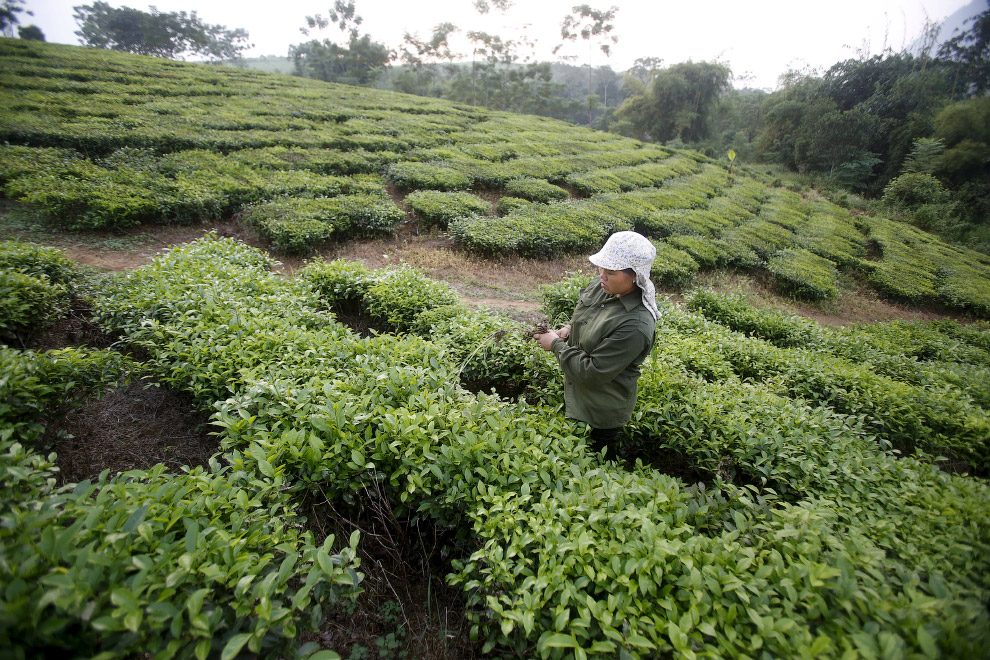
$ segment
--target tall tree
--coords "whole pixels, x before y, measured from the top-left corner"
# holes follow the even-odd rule
[[[687,142],[695,142],[706,138],[709,133],[711,116],[721,94],[729,88],[731,70],[723,64],[712,62],[683,62],[658,72],[642,93],[628,98],[616,112],[616,117],[623,127],[633,130],[636,136],[662,143],[677,139]]]
[[[176,12],[162,13],[153,7],[147,12],[127,7],[114,8],[105,2],[96,2],[91,5],[74,6],[74,17],[80,29],[75,33],[88,46],[175,59],[190,55],[204,56],[214,61],[235,59],[248,47],[248,33],[242,29],[229,30],[225,26],[205,24],[195,12]]]
[[[607,10],[596,10],[586,3],[572,7],[571,13],[564,18],[561,24],[560,35],[563,43],[554,48],[555,55],[568,42],[575,42],[579,38],[587,42],[589,47],[588,76],[588,99],[595,91],[592,87],[592,66],[591,55],[595,44],[607,59],[611,54],[611,46],[618,42],[618,37],[613,34],[615,16],[618,10],[617,6],[612,6]],[[603,106],[608,107],[607,85],[603,94]],[[589,101],[588,105],[590,113],[594,104]],[[589,125],[593,121],[589,115]]]
[[[452,51],[449,41],[450,36],[460,30],[453,23],[445,22],[435,26],[430,40],[421,40],[417,34],[405,33],[400,55],[400,60],[405,68],[393,84],[396,89],[403,92],[425,95],[433,95],[441,63],[445,62],[450,63],[459,55]]]
[[[472,4],[478,13],[483,14],[487,14],[493,9],[497,10],[503,13],[507,11],[514,4],[514,0],[473,0]]]
[[[28,15],[33,15],[33,11],[26,11],[24,7],[25,0],[4,0],[0,5],[0,33],[4,36],[13,36],[13,29],[19,22],[19,13],[25,13]]]
[[[369,34],[361,36],[358,29],[363,20],[356,12],[354,1],[336,0],[326,19],[320,14],[305,17],[306,25],[299,30],[306,36],[314,29],[324,29],[333,23],[347,38],[347,46],[339,44],[327,38],[322,40],[314,39],[304,43],[291,46],[288,55],[293,59],[297,75],[333,82],[358,85],[368,85],[375,81],[395,57],[395,53],[381,43],[372,41]]]
[[[971,86],[971,91],[974,95],[990,93],[990,2],[988,2],[988,9],[969,20],[971,24],[969,29],[949,40],[940,49],[938,56],[961,64],[963,69],[963,80]]]

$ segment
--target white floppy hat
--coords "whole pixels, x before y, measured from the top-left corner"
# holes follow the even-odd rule
[[[596,266],[609,270],[622,270],[630,268],[636,272],[636,285],[643,291],[643,302],[655,319],[659,319],[659,311],[656,304],[654,284],[649,279],[652,264],[656,255],[656,248],[647,238],[633,231],[621,231],[611,235],[601,250],[588,258]]]

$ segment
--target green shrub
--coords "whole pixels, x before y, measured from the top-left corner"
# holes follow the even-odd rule
[[[895,208],[906,208],[910,209],[929,204],[941,204],[948,201],[950,194],[939,180],[930,174],[915,172],[909,172],[900,175],[889,182],[884,189],[882,201],[885,205]]]
[[[569,322],[577,305],[579,295],[582,290],[587,287],[592,280],[590,275],[580,272],[568,274],[565,278],[558,282],[542,285],[540,289],[542,304],[542,310],[552,327],[559,328]]]
[[[387,177],[399,188],[405,190],[427,189],[444,191],[461,190],[469,188],[472,183],[472,178],[456,169],[450,167],[419,162],[407,162],[394,163],[388,167]]]
[[[662,242],[654,242],[657,251],[651,270],[651,278],[656,284],[677,288],[687,287],[692,281],[700,265],[686,252],[675,247]]]
[[[838,297],[837,271],[834,263],[801,248],[780,251],[769,259],[766,268],[775,278],[784,290],[799,298],[814,300],[829,300]]]
[[[880,634],[897,654],[910,655],[933,645],[948,654],[978,653],[986,648],[986,554],[971,551],[990,542],[990,531],[979,514],[988,504],[988,490],[979,481],[941,474],[929,465],[884,454],[859,419],[810,402],[812,391],[821,397],[833,364],[822,365],[813,354],[782,375],[769,367],[789,363],[781,348],[760,353],[755,340],[715,332],[696,317],[669,312],[659,326],[656,354],[643,369],[640,408],[626,432],[646,446],[663,445],[684,453],[715,477],[701,490],[642,466],[629,470],[591,458],[557,407],[507,403],[457,389],[456,338],[354,337],[309,308],[319,303],[314,292],[248,266],[233,268],[220,254],[247,261],[249,253],[230,244],[203,242],[171,252],[153,266],[128,277],[123,291],[109,290],[114,303],[100,308],[153,356],[150,364],[170,381],[220,398],[215,419],[228,449],[258,447],[243,454],[245,472],[274,469],[317,497],[339,498],[377,487],[402,514],[414,512],[469,535],[468,550],[455,546],[451,581],[462,587],[484,651],[500,646],[520,655],[577,653],[645,657],[688,651],[726,658],[751,654],[754,638],[775,658],[807,654],[838,658],[850,648],[869,652]],[[768,381],[703,382],[681,367],[688,344],[701,338],[714,342],[713,354],[731,349],[732,367],[755,372],[745,361],[767,365]],[[904,391],[884,396],[891,383],[879,379],[856,401],[895,403]],[[450,308],[434,308],[431,329],[457,317]],[[943,404],[935,420],[962,419]],[[801,395],[790,398],[781,393],[783,377]],[[223,350],[235,332],[244,337],[237,350]],[[837,401],[844,385],[832,381],[827,394]],[[935,402],[916,400],[908,409],[921,412]],[[903,485],[921,505],[905,507]],[[156,290],[154,297],[137,293],[148,286]],[[777,631],[782,612],[791,623]],[[930,638],[918,639],[919,621]],[[898,411],[884,419],[898,425]]]
[[[53,284],[73,288],[79,275],[76,265],[59,249],[16,240],[0,241],[0,269],[13,270],[29,276],[43,278]]]
[[[377,195],[342,195],[337,197],[308,199],[304,198],[289,198],[260,203],[249,208],[246,214],[247,221],[258,230],[259,234],[278,251],[293,254],[310,254],[330,238],[371,237],[392,231],[398,222],[405,217],[405,213],[386,197]]]
[[[334,304],[363,300],[371,286],[378,281],[378,274],[358,262],[337,259],[332,261],[315,260],[304,267],[299,273],[299,277],[313,286],[320,297]]]
[[[0,342],[12,342],[25,339],[27,335],[66,313],[68,309],[69,296],[66,288],[62,285],[52,284],[45,278],[32,277],[12,270],[2,269],[0,273]]]
[[[458,300],[457,294],[447,285],[432,281],[411,267],[403,265],[397,268],[385,271],[376,283],[369,288],[365,296],[368,312],[386,323],[392,331],[404,332],[409,330],[420,313],[435,308],[455,304]]]
[[[100,395],[118,384],[134,369],[134,365],[120,354],[109,351],[92,351],[81,349],[62,349],[42,353],[24,352],[5,347],[0,347],[0,409],[0,438],[7,431],[22,444],[33,445],[39,438],[48,422],[88,395]]]
[[[505,192],[510,196],[521,198],[535,202],[548,203],[555,201],[562,201],[568,198],[567,191],[542,179],[534,178],[521,178],[508,181],[505,185]]]
[[[669,245],[690,255],[701,268],[715,268],[727,264],[730,259],[730,254],[712,240],[701,236],[684,234],[670,236],[664,241]]]
[[[475,214],[488,214],[491,210],[491,204],[480,197],[464,192],[446,192],[430,190],[415,191],[406,196],[405,202],[425,225],[446,228],[449,222],[457,217]]]
[[[507,215],[533,203],[529,200],[517,197],[505,196],[500,197],[496,205],[496,210],[499,216]]]
[[[0,466],[5,484],[17,485],[17,492],[5,492],[0,570],[6,588],[0,611],[0,642],[17,658],[51,653],[119,658],[146,653],[191,657],[221,654],[232,657],[242,648],[258,653],[280,653],[299,647],[297,626],[314,630],[322,621],[321,609],[357,592],[356,534],[340,554],[332,552],[333,536],[315,546],[310,532],[300,533],[281,478],[262,481],[214,462],[209,473],[198,467],[183,475],[168,474],[161,464],[149,471],[131,471],[109,479],[105,471],[94,485],[88,481],[55,489],[51,465],[7,440],[0,442]]]

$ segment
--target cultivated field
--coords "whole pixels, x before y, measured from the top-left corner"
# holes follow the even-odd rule
[[[399,616],[381,651],[415,657],[562,657],[889,658],[981,657],[990,652],[990,331],[976,319],[990,316],[990,260],[888,219],[861,216],[693,153],[649,145],[556,122],[371,90],[68,47],[2,40],[0,186],[17,209],[82,238],[149,226],[218,223],[255,233],[247,241],[211,233],[120,272],[92,272],[55,249],[21,241],[0,242],[0,363],[0,594],[0,645],[17,657],[64,655],[92,657],[362,657],[354,640],[336,633],[359,613],[376,567],[363,547],[382,544],[381,528],[433,540],[420,550],[429,589],[445,589],[459,609],[455,626],[431,612],[427,619],[458,646],[446,656]],[[318,258],[353,241],[444,231],[448,263],[536,263],[596,250],[612,230],[633,228],[650,236],[659,247],[654,279],[681,297],[663,303],[655,350],[643,366],[639,404],[620,446],[604,456],[589,451],[585,429],[563,417],[560,371],[518,319],[467,303],[456,289],[408,265]],[[58,478],[59,421],[70,410],[125,391],[125,381],[157,382],[209,422],[216,444],[205,456],[72,480]],[[938,309],[944,320],[826,326],[693,284],[728,268],[808,304],[838,304],[853,284],[897,302]],[[540,315],[557,324],[568,316],[588,275],[563,276],[540,290]],[[64,323],[70,311],[90,325],[59,350],[28,350],[51,323]],[[278,269],[272,255],[294,260],[291,272]]]

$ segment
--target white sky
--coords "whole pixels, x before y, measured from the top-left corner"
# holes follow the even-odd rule
[[[939,22],[962,7],[978,1],[977,13],[985,8],[985,0],[833,0],[829,2],[797,0],[518,0],[505,15],[494,12],[482,17],[474,11],[472,0],[356,0],[357,13],[365,19],[359,29],[392,48],[398,48],[407,30],[427,39],[436,23],[452,22],[464,31],[477,30],[497,34],[504,39],[518,39],[523,30],[536,42],[538,60],[554,60],[551,50],[559,41],[560,23],[574,5],[587,3],[598,10],[618,6],[613,34],[620,38],[608,60],[596,48],[590,62],[595,66],[609,64],[616,72],[629,68],[637,57],[662,57],[665,66],[684,61],[718,60],[731,66],[737,85],[775,89],[778,76],[790,69],[825,70],[834,63],[866,53],[874,55],[888,46],[897,51],[908,46],[920,35],[926,19]],[[248,0],[108,0],[111,7],[128,6],[146,11],[151,3],[161,11],[196,11],[203,22],[246,29],[254,46],[245,56],[286,55],[289,46],[315,36],[337,40],[341,33],[334,27],[306,38],[299,31],[307,15],[326,14],[333,0],[281,0],[277,2],[252,2]],[[20,25],[38,24],[50,42],[77,44],[73,5],[92,4],[92,0],[27,0],[26,6],[35,16],[21,15]],[[577,55],[576,64],[589,63],[589,48],[583,43],[560,53]],[[457,50],[462,53],[468,50],[463,42]]]

